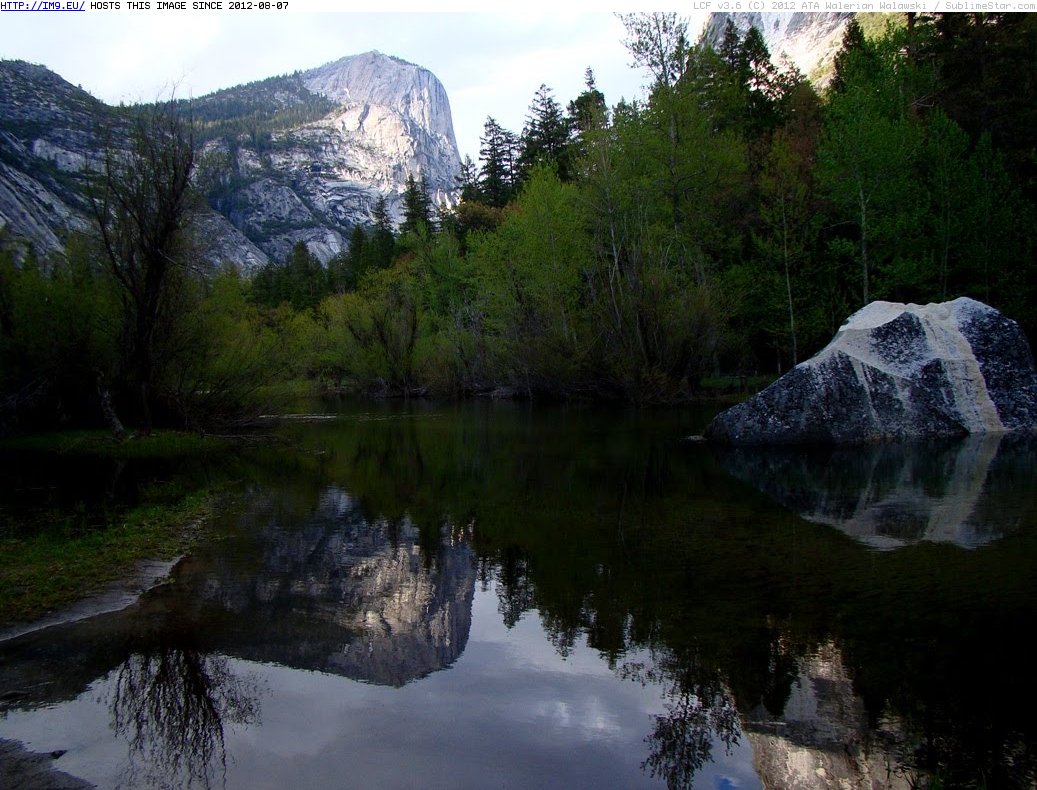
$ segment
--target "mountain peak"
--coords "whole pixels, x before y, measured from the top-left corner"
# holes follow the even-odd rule
[[[302,73],[301,77],[307,89],[344,106],[375,105],[390,109],[428,135],[441,139],[459,162],[447,92],[440,81],[427,69],[399,58],[374,51],[348,56]]]
[[[212,210],[205,235],[218,241],[214,254],[249,269],[271,257],[282,261],[299,241],[324,262],[344,250],[352,227],[371,223],[372,207],[384,198],[390,216],[400,218],[408,176],[423,175],[435,204],[451,204],[456,198],[456,178],[460,165],[446,90],[429,70],[395,57],[372,51],[346,57],[313,69],[228,88],[196,100],[192,105],[202,157],[206,160],[205,189]],[[80,175],[99,150],[95,130],[120,114],[45,68],[17,61],[0,61],[0,227],[45,253],[60,250],[67,229],[88,227]]]

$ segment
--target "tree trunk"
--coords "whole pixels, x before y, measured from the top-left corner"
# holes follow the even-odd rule
[[[116,441],[121,442],[127,438],[127,433],[113,406],[110,392],[104,384],[102,376],[98,373],[97,378],[97,388],[101,410],[105,420],[109,427]]]

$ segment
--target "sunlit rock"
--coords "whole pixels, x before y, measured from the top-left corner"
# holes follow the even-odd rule
[[[705,431],[708,439],[731,444],[833,444],[1018,432],[1033,433],[1037,424],[1037,378],[1027,340],[1017,324],[989,306],[965,297],[949,302],[924,306],[875,301],[851,316],[827,347],[754,397],[720,414]]]
[[[347,57],[311,70],[230,88],[192,100],[198,147],[197,183],[210,203],[192,243],[199,256],[217,266],[228,262],[250,272],[270,259],[282,261],[299,241],[323,263],[346,250],[349,234],[356,225],[370,226],[374,207],[384,198],[389,220],[400,221],[407,178],[424,179],[435,207],[455,204],[460,163],[447,93],[437,78],[424,68],[375,51]],[[91,226],[85,174],[97,168],[105,145],[100,132],[118,112],[43,67],[16,61],[0,61],[0,227],[21,252],[30,245],[40,257],[61,251],[68,231],[87,231]],[[115,130],[114,146],[124,145]]]
[[[840,49],[845,27],[854,14],[850,12],[740,12],[740,13],[713,13],[704,32],[705,39],[716,48],[720,46],[728,19],[732,21],[742,34],[750,27],[756,27],[761,33],[775,64],[787,58],[802,74],[823,85],[831,75],[835,55]]]

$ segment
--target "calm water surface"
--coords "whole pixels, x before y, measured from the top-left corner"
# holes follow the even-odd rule
[[[418,405],[341,406],[336,420],[286,426],[286,445],[240,453],[222,469],[162,470],[161,475],[230,475],[241,492],[194,554],[177,565],[171,580],[126,610],[0,642],[0,736],[36,752],[65,751],[54,767],[100,787],[740,787],[1032,787],[1037,780],[1037,681],[1028,647],[1037,608],[1037,452],[1032,444],[1010,440],[820,452],[724,451],[681,439],[701,429],[707,416],[690,411],[645,412],[500,404]]]

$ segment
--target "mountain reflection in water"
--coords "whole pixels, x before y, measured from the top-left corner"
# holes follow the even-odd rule
[[[1037,611],[1032,451],[1025,445],[942,447],[915,456],[868,452],[810,457],[762,453],[715,457],[713,449],[678,441],[705,421],[688,414],[473,404],[449,409],[387,406],[376,415],[346,411],[339,421],[285,428],[292,448],[263,448],[235,463],[243,495],[166,584],[127,610],[0,643],[0,738],[23,740],[32,751],[68,750],[55,767],[106,786],[427,786],[916,787],[928,784],[1030,787],[1037,778],[1037,731],[1025,703],[1037,690],[1023,638]],[[877,512],[907,513],[911,528],[886,527]],[[876,553],[857,539],[878,537],[899,550]]]
[[[451,665],[463,651],[469,634],[475,570],[466,528],[445,523],[434,537],[430,553],[424,553],[419,529],[408,517],[365,519],[357,502],[336,485],[321,490],[311,511],[296,521],[271,496],[255,496],[238,516],[244,538],[229,545],[229,553],[193,558],[182,565],[179,580],[197,595],[193,605],[206,608],[204,617],[225,622],[224,649],[238,657],[327,672],[373,683],[398,686]]]

